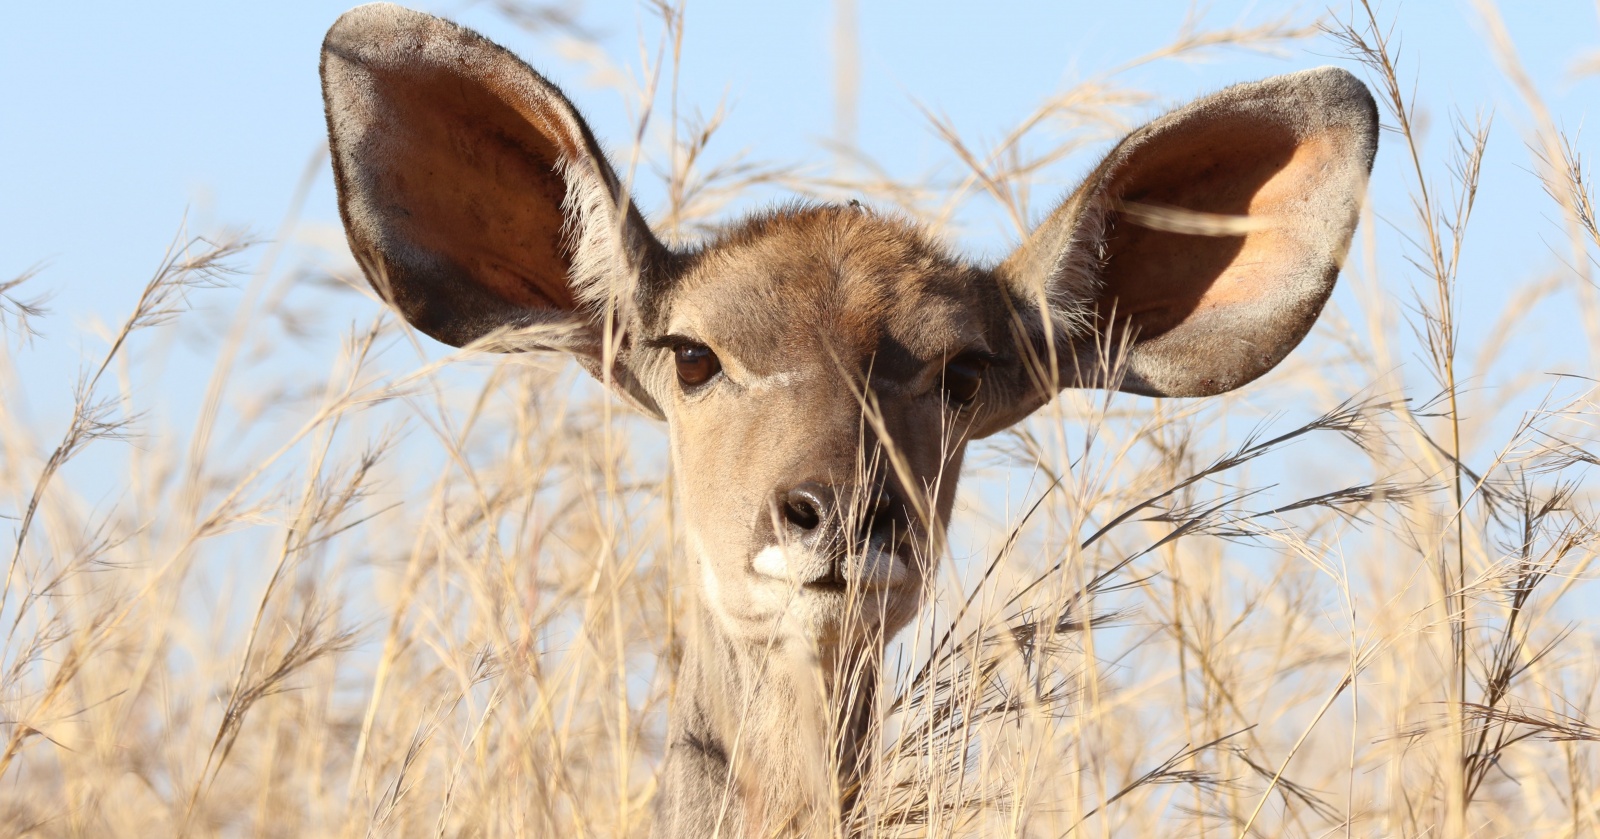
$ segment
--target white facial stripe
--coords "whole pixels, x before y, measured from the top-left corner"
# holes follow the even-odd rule
[[[810,378],[811,374],[798,371],[787,371],[761,376],[755,376],[747,375],[741,378],[741,382],[749,392],[757,392],[790,387],[801,383]]]
[[[719,354],[719,360],[737,383],[749,392],[763,392],[795,386],[814,377],[814,372],[798,371],[785,371],[764,375],[756,375],[743,366],[737,358]],[[697,329],[697,325],[672,321],[666,331],[671,334],[692,336],[705,334],[704,330]]]

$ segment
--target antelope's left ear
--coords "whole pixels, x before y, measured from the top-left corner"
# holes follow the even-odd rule
[[[1365,86],[1347,71],[1329,67],[1234,86],[1161,117],[1127,136],[1083,183],[997,270],[1005,292],[1026,309],[1039,300],[1048,312],[1032,325],[1052,331],[1062,385],[1105,387],[1154,396],[1200,396],[1224,392],[1248,383],[1278,364],[1306,335],[1330,295],[1356,226],[1378,142],[1377,107]]]

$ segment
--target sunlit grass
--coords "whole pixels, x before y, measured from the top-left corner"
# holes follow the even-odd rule
[[[1125,65],[1180,59],[1220,47],[1269,49],[1310,38],[1361,66],[1385,110],[1381,156],[1406,158],[1412,204],[1371,208],[1344,276],[1363,309],[1329,312],[1306,346],[1261,384],[1210,402],[1166,402],[1074,392],[974,453],[957,515],[958,553],[940,566],[933,603],[890,651],[880,755],[840,829],[859,836],[1595,835],[1600,832],[1600,770],[1595,751],[1600,629],[1594,622],[1596,395],[1588,379],[1543,377],[1496,404],[1469,387],[1525,334],[1533,300],[1565,294],[1600,343],[1593,265],[1600,243],[1581,140],[1547,115],[1491,5],[1480,5],[1488,45],[1535,114],[1535,169],[1575,279],[1560,287],[1528,276],[1492,335],[1462,335],[1456,312],[1464,242],[1489,234],[1470,225],[1486,142],[1520,142],[1489,120],[1451,122],[1457,155],[1428,158],[1409,79],[1386,19],[1359,6],[1318,29],[1293,18],[1230,31],[1183,25],[1170,45]],[[554,357],[466,352],[433,357],[374,301],[314,284],[266,287],[279,246],[183,233],[156,266],[133,313],[94,341],[65,424],[44,424],[8,406],[31,342],[48,322],[48,268],[0,284],[0,516],[9,527],[0,670],[0,815],[8,833],[75,836],[259,835],[636,836],[647,833],[691,580],[683,580],[662,434]],[[715,226],[730,202],[772,185],[835,201],[857,196],[945,231],[975,206],[1023,230],[1040,212],[1039,172],[1127,129],[1152,99],[1107,70],[1051,97],[994,144],[978,144],[929,111],[959,176],[950,182],[897,183],[861,149],[839,148],[837,172],[718,159],[709,151],[724,114],[679,120],[674,78],[684,10],[660,5],[658,51],[627,91],[663,106],[617,158],[624,176],[663,182],[652,220],[665,236],[689,239]],[[178,336],[216,284],[245,286],[188,417],[166,412],[160,354],[138,352]],[[252,360],[293,339],[286,314],[299,299],[337,302],[351,326],[318,377],[264,382]],[[585,38],[583,27],[544,8],[505,9],[519,20]],[[1384,252],[1370,229],[1381,222],[1403,229],[1409,246]],[[367,293],[361,277],[337,275],[333,287]]]

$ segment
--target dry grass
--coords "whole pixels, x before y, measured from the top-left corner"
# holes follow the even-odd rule
[[[1600,836],[1600,662],[1594,613],[1596,393],[1589,379],[1536,377],[1492,394],[1472,386],[1529,327],[1527,312],[1553,294],[1575,306],[1600,348],[1596,210],[1579,138],[1557,128],[1491,4],[1479,3],[1489,47],[1536,117],[1529,144],[1564,245],[1567,274],[1526,280],[1491,336],[1461,336],[1457,285],[1486,142],[1516,142],[1507,129],[1462,120],[1452,159],[1428,159],[1392,31],[1362,3],[1314,31],[1289,19],[1226,32],[1185,25],[1171,46],[1128,64],[1178,59],[1221,46],[1263,48],[1315,36],[1364,67],[1385,111],[1384,157],[1406,157],[1413,205],[1373,209],[1404,232],[1410,247],[1381,252],[1369,218],[1346,275],[1363,309],[1329,311],[1319,332],[1264,386],[1202,404],[1072,393],[976,453],[954,543],[988,547],[944,562],[933,605],[893,650],[882,760],[846,816],[852,836],[1247,835]],[[622,411],[558,359],[531,355],[433,360],[373,302],[334,297],[339,311],[370,313],[317,381],[264,379],[262,358],[306,328],[301,315],[328,283],[271,284],[277,249],[181,236],[80,382],[65,427],[42,427],[8,406],[49,274],[0,283],[0,513],[13,527],[1,614],[7,639],[0,675],[0,817],[8,834],[63,836],[638,836],[647,831],[688,582],[678,579],[670,474],[657,428]],[[820,174],[712,158],[720,119],[681,120],[673,80],[682,43],[683,9],[659,5],[660,38],[635,89],[642,118],[623,172],[661,180],[667,205],[651,209],[665,236],[694,236],[732,200],[771,184],[828,198],[862,195],[949,231],[977,205],[1027,227],[1037,175],[1123,130],[1151,99],[1105,72],[1052,97],[991,148],[971,144],[943,117],[928,118],[965,174],[953,182],[895,183],[861,151],[840,145],[838,170]],[[185,307],[237,271],[250,277],[192,417],[164,411],[158,348],[197,316]],[[499,4],[517,22],[588,38],[582,23],[553,8]]]

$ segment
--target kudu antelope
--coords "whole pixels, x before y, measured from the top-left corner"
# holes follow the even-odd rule
[[[744,218],[697,247],[669,248],[652,233],[582,118],[560,90],[505,49],[447,21],[386,4],[348,11],[326,35],[321,68],[339,205],[351,249],[372,285],[417,329],[447,344],[564,350],[636,408],[667,423],[697,608],[685,638],[653,835],[778,836],[828,826],[866,765],[880,658],[886,642],[915,615],[942,541],[966,444],[1017,423],[1066,387],[1109,387],[1149,396],[1205,396],[1241,387],[1272,368],[1305,336],[1329,296],[1352,235],[1378,141],[1375,103],[1352,75],[1329,67],[1232,87],[1174,111],[1130,133],[1008,258],[993,266],[965,262],[904,220],[854,205],[793,205]]]

